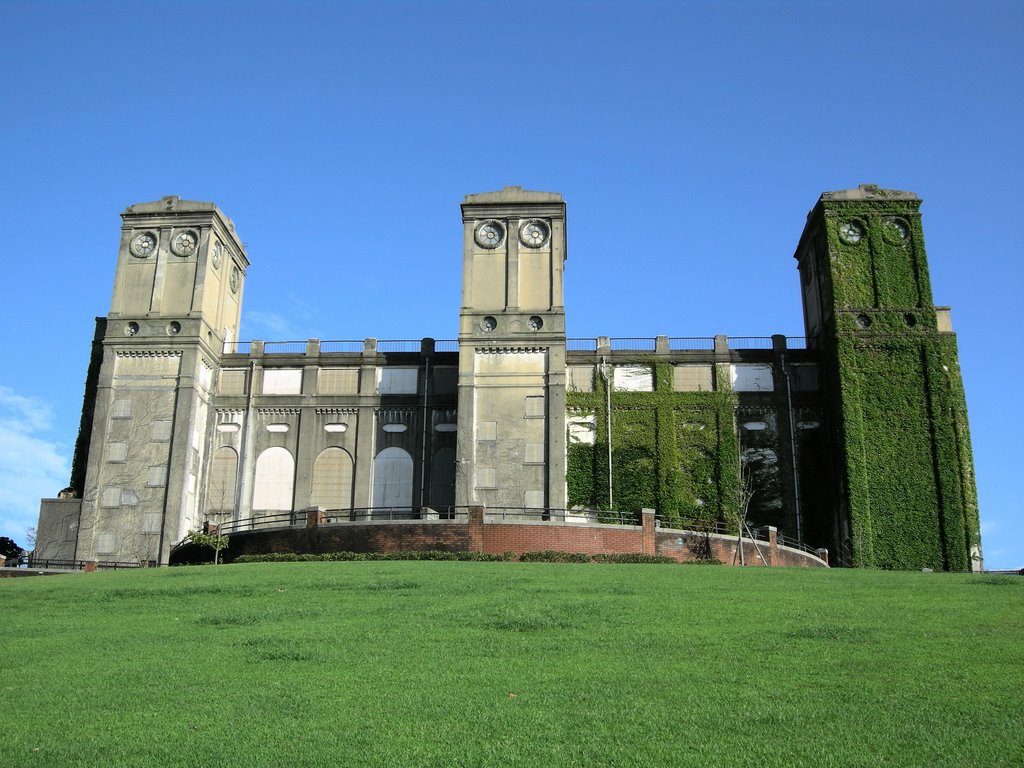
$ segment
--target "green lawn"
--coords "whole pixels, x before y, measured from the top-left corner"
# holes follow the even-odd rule
[[[991,766],[1024,764],[1024,577],[685,566],[419,562],[339,562],[230,565],[0,580],[0,667],[5,671],[0,736],[5,764],[20,766],[644,766],[709,765],[774,766]]]

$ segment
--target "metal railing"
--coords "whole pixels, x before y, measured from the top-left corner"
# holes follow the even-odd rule
[[[36,558],[29,556],[28,561],[28,569],[84,570],[87,561],[83,560],[57,559],[50,559]],[[97,569],[107,570],[143,568],[145,564],[137,561],[97,561]]]
[[[252,341],[235,341],[233,342],[224,342],[222,353],[225,354],[229,354],[250,355]]]
[[[407,339],[403,340],[377,340],[377,351],[385,353],[390,352],[419,352],[421,349],[421,340],[412,340]]]
[[[714,337],[669,337],[669,346],[670,350],[680,350],[684,351],[693,350],[714,350]]]
[[[710,533],[726,535],[735,533],[727,524],[719,520],[676,516],[671,514],[657,513],[655,516],[656,526],[662,528],[691,531],[702,533]]]
[[[520,507],[486,507],[484,511],[486,520],[490,522],[498,521],[519,522],[527,521],[534,522],[549,522],[558,524],[573,523],[599,523],[625,525],[641,525],[640,516],[638,512],[623,512],[612,510],[536,508]]]
[[[273,354],[305,354],[307,347],[307,341],[268,341],[264,343],[264,353],[268,355]]]
[[[566,347],[567,351],[596,351],[597,347],[597,338],[566,338]]]
[[[435,352],[459,352],[458,340],[445,340],[435,340],[435,344],[434,346]]]
[[[786,337],[786,344],[788,349],[808,349],[806,337]]]
[[[329,340],[320,342],[320,349],[321,353],[363,353],[365,342],[362,340]]]
[[[769,350],[773,348],[773,341],[771,337],[748,337],[730,336],[726,338],[730,349],[760,349]]]
[[[624,337],[622,338],[609,338],[610,350],[639,351],[655,351],[656,347],[656,338],[651,338]]]

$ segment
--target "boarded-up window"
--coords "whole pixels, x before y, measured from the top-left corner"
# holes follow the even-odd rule
[[[141,533],[146,534],[159,534],[161,531],[161,515],[158,513],[148,513],[143,515],[142,520],[142,528]]]
[[[592,392],[594,383],[594,366],[569,366],[566,370],[567,376],[566,387],[568,391],[583,392]]]
[[[116,552],[116,536],[112,533],[100,533],[97,537],[96,550],[97,554],[112,554]]]
[[[524,495],[524,504],[526,508],[533,509],[542,509],[546,507],[545,492],[542,490],[527,490]]]
[[[353,395],[358,393],[358,382],[359,368],[349,367],[351,368],[321,368],[318,375],[318,393],[325,395]]]
[[[167,468],[164,464],[157,466],[152,466],[148,468],[147,486],[152,487],[161,487],[166,484]]]
[[[246,369],[225,369],[220,372],[220,377],[219,392],[223,395],[241,395],[245,394],[246,386]]]
[[[294,460],[289,451],[281,447],[271,447],[260,453],[256,463],[254,492],[252,505],[254,510],[292,510],[293,504]]]
[[[435,393],[440,394],[453,394],[457,391],[458,369],[454,367],[439,367],[434,369],[434,381]]]
[[[487,467],[477,467],[476,472],[476,488],[495,488],[497,484],[496,481],[496,469]]]
[[[302,377],[302,369],[263,369],[263,380],[262,395],[289,395],[301,393]]]
[[[340,447],[330,447],[321,452],[314,463],[312,487],[310,501],[311,506],[320,506],[330,510],[346,510],[352,508],[352,493],[353,461],[351,455]]]
[[[110,442],[107,447],[107,462],[125,462],[127,455],[127,444],[123,442]]]
[[[408,394],[417,394],[418,368],[381,368],[379,381],[378,392],[383,395]]]
[[[790,367],[793,388],[797,391],[817,391],[819,388],[819,376],[818,367],[814,364],[795,364]]]
[[[407,451],[396,447],[390,447],[381,451],[374,460],[373,471],[373,495],[372,506],[377,507],[411,507],[413,483],[413,460]]]
[[[595,444],[596,440],[596,416],[592,414],[581,416],[571,416],[567,418],[567,426],[570,443],[586,444],[591,445]]]
[[[118,398],[113,403],[112,412],[111,416],[115,419],[126,419],[131,418],[132,408],[132,400],[125,398]]]
[[[734,391],[740,392],[773,391],[774,385],[771,365],[763,364],[733,364],[731,368],[732,387]]]
[[[524,463],[529,464],[543,464],[545,460],[545,447],[543,443],[537,444],[527,444],[525,448],[525,456]]]
[[[225,446],[217,449],[213,455],[206,496],[207,500],[207,510],[220,512],[234,510],[238,459],[237,454],[233,448]]]
[[[713,387],[712,366],[708,364],[686,364],[673,366],[673,389],[678,392],[711,391]]]
[[[493,421],[482,421],[478,423],[477,438],[480,441],[493,441],[497,439],[497,422]]]
[[[616,391],[628,391],[649,392],[653,391],[654,382],[652,369],[648,366],[616,366],[614,369],[613,386]]]
[[[120,506],[121,500],[121,489],[118,487],[109,487],[104,489],[101,498],[101,507],[107,508],[111,508]]]
[[[545,396],[527,396],[525,399],[525,416],[528,418],[541,418],[545,416]]]
[[[171,420],[157,420],[152,423],[151,430],[151,436],[153,441],[160,442],[165,442],[171,439],[172,424]]]

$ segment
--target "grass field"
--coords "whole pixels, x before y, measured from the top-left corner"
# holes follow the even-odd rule
[[[0,580],[0,669],[4,669],[0,742],[5,763],[19,766],[792,766],[991,766],[1024,764],[1024,577],[683,566],[417,562],[353,562],[229,565]]]

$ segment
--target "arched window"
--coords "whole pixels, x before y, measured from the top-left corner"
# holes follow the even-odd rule
[[[413,462],[410,454],[401,448],[390,447],[381,451],[374,460],[373,471],[373,492],[372,503],[373,507],[411,507],[413,488]]]
[[[254,512],[270,510],[293,510],[294,459],[287,449],[280,447],[271,447],[261,453],[256,462],[254,491],[252,508]]]
[[[337,447],[330,447],[321,452],[314,463],[310,502],[311,506],[321,506],[328,510],[350,510],[352,506],[353,461],[351,455],[344,449]]]
[[[236,504],[236,487],[238,456],[233,448],[225,446],[216,450],[213,455],[206,493],[206,508],[208,513],[221,513],[234,511]]]

